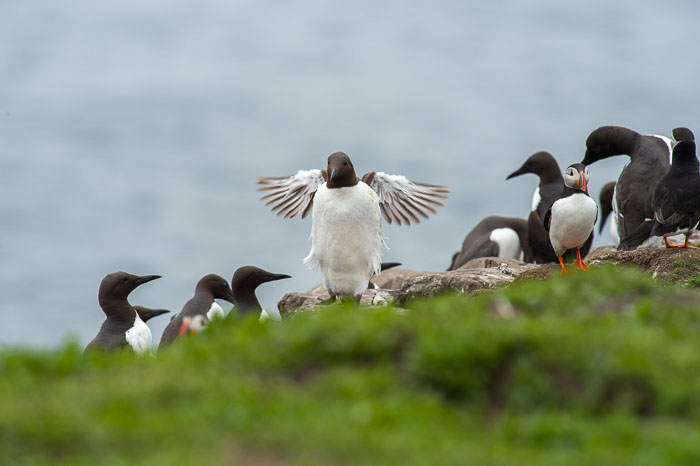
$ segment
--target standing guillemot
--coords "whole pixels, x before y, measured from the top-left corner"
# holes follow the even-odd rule
[[[557,256],[552,248],[549,236],[544,226],[544,217],[554,201],[560,198],[564,189],[564,179],[556,159],[549,152],[541,151],[530,156],[520,168],[507,176],[506,180],[525,174],[536,174],[539,179],[539,184],[533,195],[531,209],[527,222],[528,226],[527,236],[532,256],[531,262],[540,264],[557,261]],[[593,234],[582,247],[584,256],[589,252],[593,240]],[[574,252],[570,251],[568,255]]]
[[[616,182],[612,181],[605,184],[601,189],[599,195],[601,214],[599,221],[599,233],[602,233],[604,226],[609,215],[614,212],[615,192]],[[616,248],[619,244],[620,239],[618,233],[618,219],[617,215],[612,215],[609,230],[611,236]]]
[[[597,218],[598,208],[594,200],[588,195],[587,188],[589,176],[587,167],[581,164],[571,164],[564,175],[565,188],[560,198],[554,202],[545,217],[545,223],[554,252],[558,255],[562,275],[568,273],[562,257],[567,249],[576,248],[576,255],[575,266],[583,270],[588,268],[582,261],[580,248],[586,241],[594,227]]]
[[[142,354],[152,349],[152,334],[150,328],[145,324],[145,320],[163,313],[162,310],[148,310],[149,312],[144,312],[144,320],[128,301],[128,295],[140,285],[162,277],[158,275],[137,276],[123,272],[115,272],[105,276],[101,282],[98,293],[98,302],[106,317],[97,335],[86,347],[84,351],[99,350],[110,350],[130,346],[136,354]]]
[[[654,221],[651,233],[656,236],[663,236],[666,247],[697,248],[688,244],[689,237],[697,227],[700,220],[700,164],[696,156],[696,146],[694,141],[681,141],[673,148],[673,161],[671,167],[664,177],[659,181],[654,192],[652,202],[654,214]],[[683,232],[685,236],[684,245],[673,245],[669,244],[667,237]]]
[[[258,286],[264,283],[282,279],[291,278],[291,276],[283,274],[275,274],[253,266],[244,266],[238,268],[234,273],[231,282],[234,300],[234,308],[243,315],[254,313],[259,314],[261,321],[270,318],[281,321],[281,317],[277,309],[267,310],[263,309],[256,296],[255,291]]]
[[[526,220],[520,218],[493,216],[489,216],[482,220],[468,233],[463,242],[461,251],[455,254],[448,271],[457,269],[474,258],[485,257],[511,258],[519,260],[532,261],[532,253],[527,237],[528,224]]]
[[[172,342],[184,333],[183,328],[183,322],[188,323],[199,319],[195,319],[196,316],[200,316],[205,319],[213,304],[215,299],[221,299],[234,303],[234,297],[227,281],[223,278],[215,274],[209,274],[200,279],[196,286],[194,296],[189,300],[185,304],[180,312],[174,316],[164,330],[159,345],[160,348]]]
[[[276,178],[257,178],[262,191],[271,191],[263,198],[280,215],[290,219],[300,213],[303,219],[312,212],[311,251],[303,261],[310,269],[321,268],[323,284],[333,299],[340,296],[352,296],[358,301],[373,274],[380,274],[381,255],[385,246],[381,228],[381,215],[387,222],[410,225],[412,221],[418,223],[418,216],[428,217],[426,211],[436,213],[434,207],[443,205],[438,201],[447,197],[450,187],[429,185],[410,181],[403,176],[372,171],[358,178],[350,158],[342,152],[336,152],[328,157],[327,169],[301,170],[292,176]]]
[[[617,181],[613,206],[618,226],[619,242],[618,249],[629,250],[643,246],[650,239],[653,222],[652,198],[655,186],[669,169],[669,151],[672,144],[664,137],[652,135],[643,135],[627,128],[616,126],[603,126],[593,131],[586,140],[587,149],[582,164],[589,165],[599,160],[618,155],[629,155],[630,162],[624,167]],[[682,137],[680,130],[676,136]]]

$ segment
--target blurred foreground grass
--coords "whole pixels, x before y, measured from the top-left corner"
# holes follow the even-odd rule
[[[678,465],[700,464],[700,310],[695,290],[662,287],[635,271],[600,269],[542,282],[522,283],[474,298],[448,297],[412,304],[409,312],[336,307],[280,323],[230,318],[152,358],[123,353],[81,355],[83,349],[71,344],[50,353],[6,348],[0,355],[0,444],[2,464],[151,464],[156,465],[203,464],[455,464]]]

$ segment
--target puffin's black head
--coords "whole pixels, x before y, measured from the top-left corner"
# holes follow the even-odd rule
[[[120,271],[106,275],[101,282],[98,293],[99,300],[110,299],[126,299],[131,292],[140,285],[162,277],[158,275],[139,276]]]
[[[671,134],[672,146],[674,146],[678,143],[682,141],[695,141],[694,134],[689,128],[683,127],[680,127],[672,129]]]
[[[333,188],[348,187],[356,185],[359,181],[357,177],[352,163],[348,155],[342,152],[337,152],[332,154],[328,158],[328,163],[327,168],[328,180],[326,184],[328,188]]]
[[[585,165],[578,163],[570,165],[564,173],[564,180],[567,187],[583,191],[583,192],[587,193],[587,189],[589,178],[588,169]]]
[[[531,155],[519,169],[507,176],[506,180],[528,173],[535,174],[541,177],[549,171],[553,170],[558,173],[559,171],[559,167],[555,158],[549,153],[545,151],[541,151]]]
[[[209,274],[200,279],[196,286],[196,290],[205,290],[211,293],[215,299],[221,299],[233,303],[234,301],[233,294],[226,280],[222,277],[215,274]]]
[[[231,284],[232,284],[232,289],[238,292],[238,290],[246,290],[253,291],[258,286],[263,283],[287,278],[291,278],[291,276],[283,274],[275,274],[264,270],[254,266],[244,266],[238,268],[234,273]]]
[[[696,145],[694,141],[680,141],[673,147],[672,167],[682,167],[689,166],[698,167],[698,160],[696,156]]]

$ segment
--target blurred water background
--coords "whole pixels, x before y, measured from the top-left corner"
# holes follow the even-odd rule
[[[441,1],[268,1],[236,0],[65,1],[21,0],[0,3],[0,282],[1,344],[48,346],[72,337],[87,343],[104,319],[95,296],[102,276],[116,270],[165,276],[133,292],[131,303],[178,310],[193,293],[196,281],[205,273],[218,273],[229,279],[237,266],[251,264],[295,278],[261,286],[258,293],[265,307],[274,307],[284,292],[305,290],[320,281],[320,272],[306,270],[300,261],[309,251],[310,222],[276,218],[258,199],[255,177],[291,174],[302,168],[322,168],[329,154],[340,149],[350,154],[359,173],[376,170],[403,174],[414,180],[451,185],[454,193],[437,216],[415,227],[384,227],[390,249],[384,258],[418,270],[444,270],[469,229],[487,214],[527,216],[536,179],[532,174],[506,182],[504,177],[539,149],[552,152],[563,167],[582,158],[588,133],[603,124],[623,125],[644,133],[663,133],[680,124],[700,132],[698,97],[700,89],[700,3],[692,1]],[[626,160],[619,156],[591,167],[591,194],[596,198],[603,183],[615,179]],[[168,317],[151,321],[156,343]],[[595,241],[597,245],[610,243],[607,233]]]

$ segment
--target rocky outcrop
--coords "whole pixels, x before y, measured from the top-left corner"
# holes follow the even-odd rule
[[[387,270],[373,280],[381,289],[367,289],[361,298],[361,305],[379,305],[391,302],[400,307],[412,298],[427,298],[443,292],[453,292],[465,294],[474,294],[509,284],[514,280],[545,279],[560,272],[560,266],[556,264],[535,265],[527,264],[511,259],[490,258],[476,258],[455,271],[443,272],[419,272],[402,269]],[[617,251],[609,246],[604,246],[591,251],[585,261],[592,267],[609,264],[620,266],[637,267],[650,274],[661,283],[683,285],[692,281],[700,275],[700,250],[655,248],[626,251]],[[285,316],[316,309],[321,302],[330,297],[320,284],[306,293],[287,293],[278,304],[281,314]]]
[[[391,269],[383,272],[372,280],[381,290],[367,289],[361,299],[360,304],[375,305],[391,302],[399,306],[414,298],[431,297],[439,293],[448,292],[467,293],[471,294],[509,284],[519,274],[536,266],[509,259],[487,258],[478,258],[455,271],[443,272],[418,272],[402,269]],[[297,312],[303,312],[315,309],[323,301],[328,299],[330,295],[319,285],[304,293],[288,293],[279,301],[278,306],[281,314],[288,316]]]
[[[637,267],[650,274],[661,283],[676,284],[682,285],[690,281],[700,274],[700,251],[692,249],[666,248],[650,248],[627,251],[618,251],[610,246],[602,246],[590,252],[585,261],[589,266],[606,265]],[[560,273],[560,266],[556,264],[545,264],[526,271],[517,277],[517,281],[532,279],[546,279],[553,273]]]

